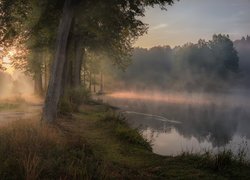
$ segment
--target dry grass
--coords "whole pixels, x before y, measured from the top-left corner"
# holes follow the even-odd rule
[[[38,121],[17,121],[7,126],[1,128],[0,133],[0,175],[1,179],[25,179],[29,180],[38,179],[90,179],[90,175],[93,176],[95,168],[94,166],[91,171],[88,166],[89,162],[97,162],[92,156],[91,152],[83,140],[76,135],[68,135],[64,133],[55,126],[50,126],[42,124]]]
[[[59,124],[52,126],[43,124],[38,120],[17,121],[0,128],[0,179],[16,179],[20,180],[25,179],[29,180],[38,179],[124,179],[217,179],[246,179],[250,177],[249,164],[243,163],[240,167],[238,163],[230,160],[231,154],[224,154],[215,158],[214,157],[188,154],[176,157],[164,157],[153,154],[149,145],[140,135],[137,131],[131,130],[121,117],[108,112],[106,106],[97,105],[95,106],[81,106],[88,112],[81,112],[74,114],[72,119],[62,119]]]

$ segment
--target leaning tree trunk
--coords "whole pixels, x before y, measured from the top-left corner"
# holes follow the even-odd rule
[[[68,40],[68,38],[71,26],[73,17],[73,8],[74,10],[72,3],[73,0],[65,0],[63,12],[61,20],[59,26],[58,30],[56,46],[55,57],[53,64],[46,97],[43,112],[42,119],[43,121],[51,123],[55,121],[57,116],[57,109],[61,91],[62,84],[62,79],[64,67],[66,59],[66,52]]]

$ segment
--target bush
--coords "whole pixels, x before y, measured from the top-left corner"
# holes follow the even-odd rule
[[[90,93],[89,91],[82,87],[77,87],[79,88],[68,89],[65,91],[64,96],[60,99],[59,106],[59,114],[61,114],[66,115],[71,113],[75,111],[78,111],[78,109],[81,104],[89,102],[90,98],[91,98]]]

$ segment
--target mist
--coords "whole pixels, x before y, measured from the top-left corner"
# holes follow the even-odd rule
[[[124,73],[117,71],[112,83],[116,84],[116,88],[108,89],[111,93],[102,98],[103,101],[120,108],[121,112],[127,117],[128,121],[132,127],[140,129],[143,135],[152,142],[154,152],[163,155],[178,155],[184,151],[200,153],[209,150],[216,152],[225,149],[230,149],[236,154],[243,149],[248,159],[250,158],[249,148],[250,144],[249,117],[250,99],[248,95],[250,86],[250,37],[248,36],[236,41],[231,42],[232,51],[228,50],[228,43],[224,48],[220,44],[220,52],[214,52],[211,46],[213,40],[208,42],[204,41],[200,41],[196,44],[187,44],[181,47],[170,48],[170,46],[156,47],[149,49],[135,48],[132,56],[133,62]],[[229,59],[232,55],[236,58],[230,60],[232,64],[228,65],[222,58]]]
[[[19,70],[14,70],[10,73],[7,71],[0,71],[0,82],[1,86],[0,87],[0,102],[1,104],[6,103],[16,104],[20,104],[20,103],[27,108],[31,108],[27,106],[32,106],[37,104],[41,105],[43,100],[38,96],[34,93],[34,81],[31,76],[26,75],[26,74]]]

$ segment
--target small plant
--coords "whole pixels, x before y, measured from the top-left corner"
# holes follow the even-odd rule
[[[218,171],[226,169],[227,167],[231,165],[234,159],[234,156],[231,150],[228,150],[224,149],[224,150],[214,155],[214,169]]]

